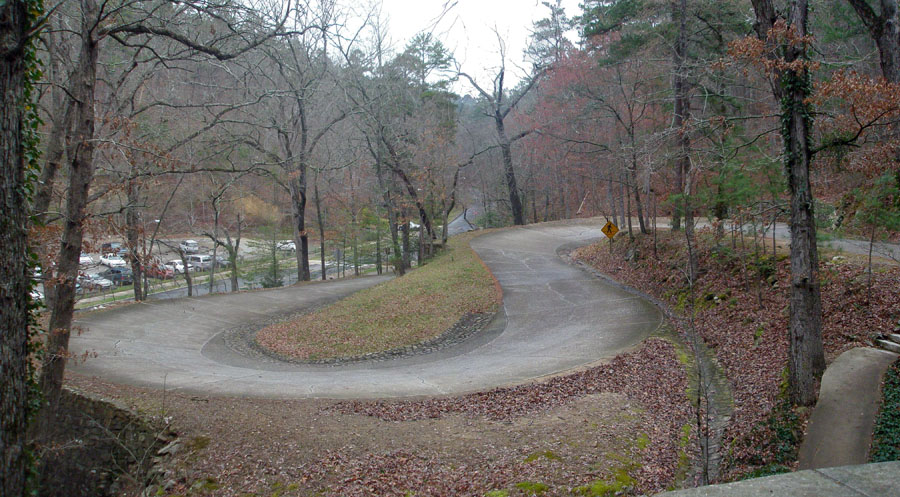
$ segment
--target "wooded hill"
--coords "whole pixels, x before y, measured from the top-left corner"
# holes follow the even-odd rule
[[[34,8],[36,42],[28,80],[35,103],[27,117],[39,135],[29,150],[33,166],[30,243],[43,263],[51,333],[40,382],[48,400],[60,389],[74,305],[79,252],[114,235],[126,241],[136,282],[154,256],[154,241],[164,234],[196,233],[228,252],[233,273],[240,233],[283,232],[295,241],[298,280],[309,279],[311,243],[324,255],[335,240],[355,249],[370,241],[378,270],[390,264],[402,275],[415,256],[423,260],[446,235],[449,216],[463,206],[479,208],[482,225],[518,224],[602,213],[617,221],[627,235],[651,231],[656,216],[665,214],[691,239],[697,217],[767,226],[780,220],[791,223],[791,390],[794,403],[811,405],[823,366],[816,230],[837,230],[874,239],[895,236],[900,227],[900,170],[897,163],[900,61],[897,1],[853,0],[670,0],[585,1],[582,11],[568,17],[557,2],[547,2],[547,18],[534,23],[525,76],[513,84],[521,58],[502,49],[491,80],[475,78],[432,33],[424,32],[393,49],[381,11],[332,2],[263,0],[258,2],[154,1],[100,3],[84,0],[56,4],[44,20]],[[691,259],[687,279],[696,279],[697,262]],[[145,298],[141,284],[135,284],[135,299]],[[417,244],[410,223],[419,224]]]

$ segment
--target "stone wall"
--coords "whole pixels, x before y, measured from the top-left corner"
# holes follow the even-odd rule
[[[144,419],[135,412],[114,402],[65,388],[54,421],[35,439],[36,454],[39,458],[40,496],[91,496],[104,497],[139,491],[148,483],[146,475],[158,451],[165,443],[167,434],[163,427]]]

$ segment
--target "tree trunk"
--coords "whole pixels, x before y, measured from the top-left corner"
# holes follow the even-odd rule
[[[684,192],[683,190],[684,199],[683,203],[684,207],[684,232],[689,249],[688,266],[689,276],[692,286],[697,280],[699,270],[698,259],[695,248],[696,247],[694,230],[695,226],[694,224],[693,209],[691,204],[693,181],[692,172],[688,161],[688,167],[685,171],[684,180]]]
[[[881,12],[877,13],[873,10],[868,0],[848,0],[860,18],[866,26],[879,51],[880,64],[884,78],[888,81],[894,83],[900,82],[900,18],[898,18],[898,0],[880,0]]]
[[[611,219],[614,224],[618,224],[617,214],[616,203],[613,186],[613,182],[611,179],[607,181],[607,197],[609,205]]]
[[[214,242],[212,256],[209,281],[209,290],[208,292],[211,296],[215,291],[215,275],[218,263],[216,259],[218,244]],[[218,240],[218,233],[219,217],[220,215],[218,206],[214,206],[214,227],[213,232],[214,240]]]
[[[626,230],[626,211],[625,206],[627,191],[624,184],[621,181],[621,174],[618,182],[614,187],[618,202],[619,218],[618,227],[622,230]]]
[[[417,267],[421,267],[423,265],[425,258],[425,245],[424,230],[422,226],[420,226],[418,232],[418,258]]]
[[[342,238],[341,248],[340,253],[339,260],[340,276],[341,278],[345,277],[346,273],[346,234]]]
[[[866,304],[871,306],[871,293],[873,282],[872,257],[876,231],[876,224],[873,222],[871,227],[869,243],[867,267],[867,291]]]
[[[817,397],[817,386],[825,367],[825,362],[822,338],[822,320],[821,299],[818,278],[818,265],[816,230],[810,181],[810,132],[812,111],[807,101],[811,91],[809,72],[785,71],[780,82],[784,92],[782,99],[782,132],[786,149],[785,166],[791,198],[791,255],[790,336],[790,384],[792,401],[798,405],[813,405]],[[806,0],[795,0],[791,7],[790,24],[801,37],[807,35],[808,5]],[[787,63],[806,59],[805,49],[801,47],[787,47],[785,51]]]
[[[127,201],[126,212],[126,246],[128,250],[133,282],[133,292],[135,301],[141,302],[145,297],[141,283],[143,280],[143,265],[138,250],[140,234],[138,225],[140,216],[137,205],[139,201],[139,187],[134,179],[127,181],[126,190],[126,197]]]
[[[239,254],[239,248],[242,237],[242,223],[243,221],[240,214],[238,214],[237,221],[237,231],[234,244],[233,249],[229,254],[230,255],[232,291],[234,292],[239,290],[238,274],[239,275],[237,262]]]
[[[687,35],[686,24],[687,11],[686,0],[672,1],[672,13],[673,23],[677,18],[678,26],[678,34],[673,52],[674,66],[673,84],[674,102],[674,113],[673,126],[678,136],[679,156],[676,162],[676,191],[683,193],[686,191],[686,182],[690,181],[687,177],[690,167],[690,137],[684,127],[690,115],[690,102],[688,96],[686,69]],[[680,213],[677,207],[673,210],[672,223],[672,230],[680,229]],[[686,208],[690,206],[689,202],[682,203]],[[685,216],[692,215],[684,212]]]
[[[359,277],[360,273],[359,266],[358,241],[358,228],[356,220],[354,220],[353,225],[353,232],[352,247],[353,253],[354,275]]]
[[[94,113],[96,70],[98,55],[98,45],[93,32],[98,14],[98,8],[94,0],[81,0],[82,10],[81,47],[77,69],[73,75],[73,93],[76,103],[73,134],[67,155],[70,162],[69,186],[61,245],[57,261],[57,280],[49,324],[45,355],[41,371],[40,384],[44,397],[48,404],[46,415],[52,415],[56,408],[61,391],[75,302],[75,284],[78,273],[78,264],[83,238],[83,224],[85,217],[90,183],[93,176],[93,163],[95,118]]]
[[[295,180],[290,180],[290,192],[294,225],[294,239],[296,247],[297,273],[298,281],[310,281],[308,236],[305,225],[306,192],[305,173],[306,175],[305,167],[301,166],[297,172],[298,176]]]
[[[376,177],[380,188],[383,193],[384,204],[388,214],[390,232],[392,244],[392,254],[391,263],[397,273],[402,277],[405,273],[405,268],[402,263],[400,243],[398,237],[399,227],[396,210],[393,204],[393,199],[391,195],[391,190],[392,180],[384,178],[382,150],[381,145],[382,139],[376,150]]]
[[[401,227],[397,218],[397,214],[393,209],[389,209],[389,223],[391,232],[392,248],[392,255],[391,262],[394,267],[394,269],[400,276],[404,276],[406,268],[403,263],[402,249],[399,234]]]
[[[900,18],[898,18],[898,9],[897,0],[881,0],[882,10],[881,16],[882,22],[882,27],[879,36],[875,37],[875,41],[879,51],[880,59],[880,63],[883,75],[887,81],[894,83],[900,82]]]
[[[496,128],[500,142],[500,146],[504,168],[504,176],[508,192],[513,219],[515,225],[525,225],[524,211],[518,190],[513,163],[511,148],[511,144],[505,132],[503,119],[498,111],[495,116],[495,122]]]
[[[411,269],[411,255],[410,228],[410,224],[408,220],[405,220],[401,226],[402,238],[402,264],[405,269]],[[405,212],[404,214],[403,218],[406,219]]]
[[[72,129],[74,112],[74,104],[61,86],[53,84],[50,89],[51,116],[52,124],[51,130],[46,140],[42,140],[47,147],[44,153],[44,165],[41,171],[41,177],[36,189],[33,201],[32,214],[36,216],[39,222],[44,222],[52,199],[55,181],[59,168],[63,166],[67,133]],[[51,81],[63,82],[67,76],[65,67],[61,55],[62,50],[57,16],[51,16],[42,38],[46,44],[48,61],[47,66],[49,72],[48,76]]]
[[[442,247],[446,248],[447,243],[448,239],[449,221],[449,214],[452,207],[451,207],[443,211],[442,216],[442,231],[441,235]],[[462,213],[465,214],[465,208]]]
[[[317,223],[320,236],[320,254],[321,278],[324,282],[327,278],[325,260],[325,243],[324,218],[321,206],[321,200],[318,187],[318,174],[317,172],[314,182],[314,201],[316,209]]]
[[[376,270],[378,275],[382,275],[383,271],[382,252],[381,242],[380,219],[376,215]]]
[[[238,270],[237,264],[238,252],[238,248],[234,246],[234,249],[228,249],[229,262],[230,272],[230,291],[235,292],[239,291]]]
[[[193,286],[192,277],[190,273],[190,269],[184,251],[179,248],[178,253],[183,265],[183,273],[187,287],[187,296],[190,297],[193,295]]]
[[[636,212],[638,217],[639,229],[642,234],[648,234],[641,197],[640,190],[635,173],[636,175],[636,165],[633,165],[629,172],[631,185],[635,200]]]
[[[543,221],[550,221],[550,198],[549,193],[546,188],[544,191],[544,214]]]
[[[17,497],[25,495],[26,465],[28,458],[25,452],[28,405],[28,302],[29,277],[26,253],[26,235],[25,167],[23,141],[24,52],[28,22],[25,2],[12,0],[0,5],[0,97],[2,101],[0,108],[0,208],[4,209],[0,221],[0,322],[0,433],[0,494]]]
[[[74,111],[75,104],[70,102],[66,96],[54,116],[52,128],[46,142],[45,162],[41,172],[41,178],[36,190],[32,211],[41,222],[45,220],[52,198],[56,175],[63,162],[66,144],[66,135],[73,125]]]
[[[623,180],[622,187],[622,196],[625,197],[625,201],[626,203],[624,213],[625,211],[625,221],[627,222],[627,226],[629,237],[633,238],[632,214],[631,205],[631,197],[628,190],[628,175],[627,171],[622,170],[622,175]]]

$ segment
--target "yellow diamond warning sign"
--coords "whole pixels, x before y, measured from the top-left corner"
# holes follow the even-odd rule
[[[619,230],[617,226],[610,221],[606,221],[608,222],[600,229],[607,237],[611,239],[617,234]]]

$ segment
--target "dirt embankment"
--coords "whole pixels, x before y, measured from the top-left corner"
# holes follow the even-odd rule
[[[731,383],[734,400],[734,411],[722,443],[725,466],[721,480],[780,471],[793,467],[807,412],[802,409],[791,409],[784,400],[783,389],[788,353],[788,308],[789,262],[783,254],[756,252],[751,240],[743,251],[738,242],[733,246],[727,238],[717,242],[707,234],[701,234],[697,252],[701,270],[693,292],[693,302],[685,277],[686,251],[682,233],[660,232],[655,251],[652,237],[642,237],[629,244],[618,238],[611,248],[607,242],[584,248],[574,253],[577,258],[618,280],[655,296],[684,316],[693,315],[693,327],[712,350]],[[824,326],[823,335],[827,358],[832,359],[849,348],[871,345],[874,336],[894,329],[900,319],[900,268],[888,266],[875,269],[870,290],[865,267],[841,258],[826,258],[820,265]]]

